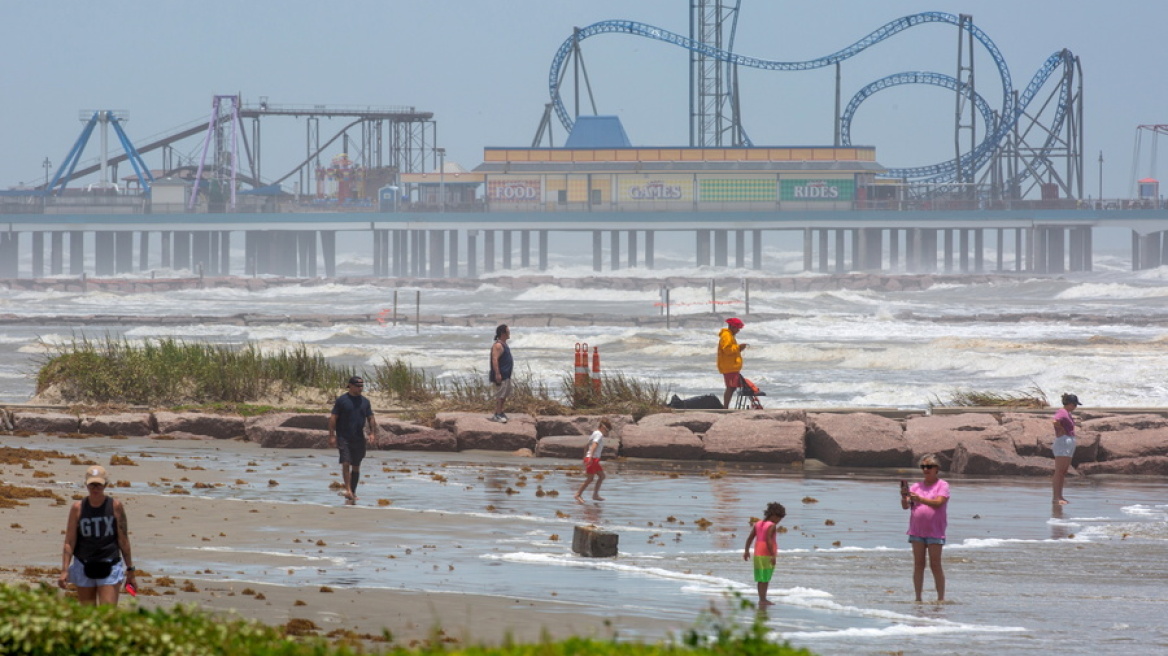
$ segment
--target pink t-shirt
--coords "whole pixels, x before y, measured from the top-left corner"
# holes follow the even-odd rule
[[[1060,423],[1066,436],[1075,437],[1075,425],[1073,417],[1064,407],[1059,409],[1055,414],[1053,418],[1056,422]]]
[[[944,539],[947,526],[947,502],[939,507],[935,507],[921,503],[912,504],[909,527],[907,534],[912,536]],[[949,484],[943,480],[939,479],[929,487],[924,482],[915,482],[910,487],[910,493],[914,493],[923,498],[950,497]]]

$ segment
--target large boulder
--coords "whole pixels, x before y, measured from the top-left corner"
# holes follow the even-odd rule
[[[81,417],[79,433],[102,435],[145,436],[153,433],[150,413],[118,413],[114,414]]]
[[[239,416],[209,414],[190,412],[178,413],[163,411],[153,413],[158,434],[191,434],[219,439],[232,439],[245,437],[246,432],[243,418]]]
[[[80,424],[80,418],[73,414],[54,412],[13,411],[12,416],[12,422],[14,430],[42,434],[67,434],[79,432]]]
[[[913,453],[905,437],[901,423],[892,419],[869,413],[816,413],[808,416],[807,445],[807,457],[816,459],[832,466],[855,467],[907,467],[913,465]]]
[[[976,439],[968,442],[960,442],[955,449],[949,471],[959,474],[990,475],[1050,476],[1054,471],[1053,460],[1037,456],[1021,456],[1013,450],[1011,440],[988,440]]]
[[[452,452],[458,450],[458,442],[451,430],[435,429],[389,418],[378,421],[379,429],[376,442],[376,448],[390,450],[433,451]]]
[[[451,452],[458,451],[458,441],[450,431],[439,429],[424,429],[416,432],[406,433],[396,433],[385,431],[379,431],[376,443],[376,448],[386,450],[427,451],[436,452]]]
[[[683,413],[661,413],[649,415],[642,418],[636,425],[644,430],[654,430],[661,428],[681,427],[694,434],[705,434],[713,424],[725,415],[725,413],[701,412],[685,412]]]
[[[540,438],[534,453],[535,457],[569,458],[582,459],[591,439],[590,435],[560,435],[558,436],[548,436]],[[602,460],[616,458],[620,452],[621,440],[608,435],[603,442]]]
[[[1053,413],[1045,415],[1019,412],[1003,413],[1001,423],[1013,441],[1016,452],[1023,456],[1038,456],[1051,457],[1051,446],[1054,434],[1052,419]]]
[[[1078,468],[1080,472],[1087,475],[1110,474],[1168,476],[1168,456],[1161,455],[1118,459],[1084,464]]]
[[[949,470],[954,452],[958,444],[981,439],[1002,440],[1013,441],[1007,430],[1001,426],[995,416],[979,413],[963,413],[909,417],[906,422],[905,435],[908,444],[912,451],[914,461],[927,454],[934,454],[938,457],[942,470]]]
[[[686,460],[699,460],[705,457],[702,441],[697,435],[684,426],[678,425],[665,425],[660,422],[649,422],[645,425],[648,417],[637,424],[624,427],[621,440],[622,454],[627,457]]]
[[[801,421],[783,421],[752,413],[723,414],[709,429],[702,439],[706,458],[716,460],[782,463],[801,463],[805,458],[804,436],[807,426]]]
[[[257,443],[266,448],[314,448],[319,449],[328,447],[328,435],[327,426],[325,430],[296,427],[295,424],[302,423],[301,417],[312,416],[290,413],[274,413],[251,418],[245,421],[245,433],[248,440]]]
[[[1082,423],[1083,432],[1095,432],[1098,437],[1098,457],[1094,460],[1113,460],[1168,455],[1168,419],[1158,415],[1146,414],[1114,416],[1088,420]]]
[[[537,429],[537,437],[541,439],[550,436],[590,435],[596,429],[601,416],[593,415],[578,415],[576,416],[541,416],[535,417]],[[619,437],[623,427],[634,422],[630,415],[606,415],[612,426],[609,437]]]
[[[548,436],[589,435],[596,427],[599,417],[579,415],[577,416],[544,416],[536,417],[537,437],[541,439]]]
[[[529,415],[511,415],[508,423],[504,424],[490,421],[487,415],[480,413],[450,412],[438,414],[436,418],[437,427],[452,432],[456,439],[459,451],[475,449],[501,451],[515,451],[521,449],[536,450],[536,421]]]

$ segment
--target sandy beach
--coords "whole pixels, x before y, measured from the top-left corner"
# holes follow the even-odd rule
[[[1163,546],[1168,536],[1162,476],[1078,475],[1068,482],[1069,507],[1050,507],[1050,481],[1043,477],[977,476],[943,472],[953,491],[944,561],[948,584],[945,604],[913,603],[905,512],[897,501],[898,480],[921,476],[911,469],[830,467],[811,459],[800,465],[617,458],[606,463],[605,501],[576,503],[571,496],[582,480],[579,458],[535,458],[499,451],[425,452],[373,451],[364,462],[357,506],[346,506],[333,488],[340,472],[333,449],[266,448],[243,441],[0,434],[0,481],[62,499],[36,497],[0,511],[8,532],[0,573],[5,580],[53,582],[59,566],[67,500],[80,493],[85,461],[106,465],[128,512],[143,595],[121,603],[150,606],[183,603],[285,626],[292,619],[311,621],[320,631],[375,636],[388,628],[398,645],[427,639],[436,625],[461,644],[580,635],[654,641],[687,631],[713,606],[743,627],[755,614],[726,614],[734,593],[753,601],[755,590],[742,550],[749,523],[772,500],[787,506],[775,579],[769,593],[775,604],[761,617],[773,637],[822,654],[1048,654],[1054,648],[1079,656],[1168,648],[1168,634],[1160,620],[1165,601]],[[578,525],[596,525],[620,536],[616,558],[587,558],[571,553],[571,536]],[[58,452],[47,459],[29,449]]]
[[[310,619],[323,634],[339,629],[377,637],[387,628],[398,645],[428,639],[439,626],[444,635],[464,643],[497,643],[507,638],[524,641],[573,636],[607,637],[626,631],[658,635],[686,627],[618,611],[606,618],[578,611],[567,593],[563,599],[501,597],[438,591],[415,592],[374,587],[271,584],[242,579],[243,571],[202,569],[189,573],[201,559],[191,545],[228,549],[271,542],[303,543],[304,526],[311,526],[314,533],[346,534],[362,521],[361,508],[307,503],[294,505],[242,500],[228,502],[172,492],[220,487],[267,487],[274,498],[280,496],[280,471],[253,471],[246,481],[197,456],[180,461],[148,456],[143,452],[159,442],[148,438],[100,438],[70,439],[42,436],[18,437],[0,436],[0,449],[5,454],[0,469],[0,481],[11,485],[49,490],[68,503],[82,495],[83,464],[71,464],[69,456],[21,460],[12,447],[53,452],[60,447],[115,449],[135,464],[111,464],[109,457],[93,456],[90,460],[107,467],[113,480],[132,480],[131,486],[110,488],[126,504],[135,561],[142,590],[137,598],[122,594],[121,606],[155,607],[188,604],[281,626],[293,619]],[[0,518],[9,529],[0,569],[0,581],[44,581],[55,585],[68,505],[51,498],[31,498],[18,507],[0,508]],[[443,515],[397,513],[393,522],[411,522],[410,532],[427,532],[430,524],[436,540],[451,527]],[[233,441],[189,442],[185,446],[231,452],[240,457],[262,450],[253,444]],[[327,538],[312,538],[322,559],[331,552]],[[234,557],[242,567],[250,560],[272,558],[264,554],[239,554]],[[337,476],[331,467],[320,473],[322,486]],[[159,563],[190,563],[182,572]],[[399,558],[387,548],[387,558]],[[376,506],[376,498],[363,501]]]

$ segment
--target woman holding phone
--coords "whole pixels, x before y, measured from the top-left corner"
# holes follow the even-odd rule
[[[125,580],[128,592],[134,595],[135,569],[133,565],[125,510],[120,501],[106,495],[108,476],[102,466],[93,466],[87,469],[85,481],[89,496],[72,504],[67,524],[62,563],[58,584],[64,590],[69,582],[76,584],[79,603],[90,605],[103,604],[117,605],[119,596],[119,588]]]
[[[939,478],[939,461],[935,455],[929,454],[920,458],[919,465],[925,478],[908,486],[907,481],[901,481],[901,498],[902,508],[911,510],[908,533],[908,539],[912,547],[914,560],[913,579],[916,601],[921,603],[926,557],[933,576],[938,602],[944,602],[945,578],[942,566],[942,549],[946,539],[947,517],[947,504],[950,493],[948,483]]]

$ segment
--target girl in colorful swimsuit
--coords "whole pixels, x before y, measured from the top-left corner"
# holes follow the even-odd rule
[[[751,545],[754,544],[753,566],[754,576],[757,586],[760,608],[774,604],[766,597],[776,564],[778,550],[776,537],[778,524],[784,518],[786,513],[783,505],[777,502],[771,502],[766,508],[764,518],[754,523],[746,541],[743,557],[745,561],[751,558]]]

